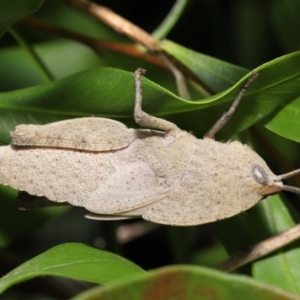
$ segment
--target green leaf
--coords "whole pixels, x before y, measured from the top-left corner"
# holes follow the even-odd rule
[[[233,253],[245,247],[255,244],[279,233],[295,225],[290,213],[286,206],[281,200],[279,195],[270,196],[266,199],[261,201],[254,207],[245,213],[240,214],[230,219],[215,223],[214,227],[217,231],[221,241],[227,249],[229,253]],[[281,288],[285,290],[296,294],[300,294],[300,285],[299,281],[300,273],[298,266],[300,258],[300,254],[299,241],[289,246],[285,247],[274,253],[251,264],[253,277],[258,280]]]
[[[247,69],[243,68],[215,58],[194,51],[177,44],[173,42],[168,40],[164,40],[159,45],[161,49],[165,51],[169,54],[173,56],[188,68],[203,82],[208,86],[216,93],[221,91],[233,85],[242,77],[249,72]]]
[[[13,129],[15,125],[22,123],[31,123],[42,124],[69,118],[94,115],[101,117],[116,118],[131,126],[137,126],[133,121],[134,90],[133,85],[133,74],[128,72],[110,68],[100,68],[79,73],[57,81],[34,87],[0,94],[0,117],[1,123],[0,140],[8,144],[9,131]],[[285,103],[298,96],[300,81],[300,70],[294,67],[300,62],[300,52],[296,52],[276,59],[257,68],[261,74],[249,89],[236,113],[220,134],[222,138],[228,138],[234,134],[249,127]],[[143,109],[148,113],[169,119],[183,129],[193,131],[201,137],[230,105],[246,78],[246,76],[229,89],[204,100],[194,101],[187,101],[182,99],[160,86],[144,77]]]
[[[293,101],[287,105],[283,106],[281,110],[266,124],[266,127],[277,134],[289,139],[293,140],[300,143],[300,130],[299,132],[300,124],[300,96]]]
[[[117,255],[81,244],[71,243],[69,244],[59,245],[37,256],[21,265],[0,279],[0,293],[1,293],[10,287],[16,284],[30,279],[39,276],[51,275],[56,276],[66,277],[78,280],[86,281],[94,283],[105,284],[111,283],[121,279],[124,279],[133,274],[139,274],[144,272],[141,268],[129,261]]]
[[[137,277],[112,285],[105,287],[98,287],[90,290],[72,299],[75,300],[89,300],[96,299],[107,300],[114,299],[123,300],[127,299],[136,300],[145,299],[166,300],[181,300],[185,299],[192,300],[208,300],[212,299],[219,300],[237,299],[250,300],[300,299],[294,295],[287,293],[275,287],[260,283],[245,276],[230,275],[225,273],[201,267],[183,266],[172,266],[155,270],[145,274],[141,274]]]
[[[290,246],[284,248],[256,262],[252,266],[252,270],[254,278],[266,283],[279,287],[287,291],[300,295],[300,284],[299,280],[300,276],[299,264],[300,258],[300,254],[299,241]],[[256,233],[257,240],[262,240],[271,235],[275,235],[295,225],[295,224],[287,208],[278,195],[269,198],[268,201],[262,201],[257,209],[259,209],[261,214],[265,216],[265,223],[258,226],[260,234],[257,236],[257,230],[253,229],[253,235]]]
[[[15,1],[7,0],[0,0],[0,38],[7,30],[7,29],[19,19],[23,17],[36,11],[43,4],[44,0],[13,0]]]

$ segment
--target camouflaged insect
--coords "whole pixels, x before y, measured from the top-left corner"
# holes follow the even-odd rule
[[[258,74],[254,73],[242,88],[231,107],[202,139],[197,138],[168,121],[148,115],[141,110],[142,94],[141,77],[145,72],[142,68],[135,71],[136,96],[134,114],[136,122],[142,126],[150,129],[129,129],[121,123],[110,119],[92,117],[67,120],[44,125],[19,125],[11,134],[12,145],[0,147],[0,182],[31,195],[43,196],[58,203],[67,202],[73,205],[85,207],[90,213],[87,217],[92,219],[109,220],[140,217],[153,222],[175,225],[197,225],[230,217],[250,208],[267,195],[286,190],[299,193],[300,189],[284,185],[281,180],[297,174],[299,170],[280,176],[274,175],[261,157],[247,146],[237,141],[221,143],[214,140],[214,136],[230,119],[247,88]]]

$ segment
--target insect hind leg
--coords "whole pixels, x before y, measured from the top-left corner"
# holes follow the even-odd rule
[[[139,68],[135,71],[134,76],[135,80],[135,101],[134,116],[136,123],[144,127],[162,130],[168,133],[173,131],[177,131],[179,128],[173,123],[163,119],[152,116],[151,116],[142,110],[142,77],[146,72],[147,71],[141,68]]]

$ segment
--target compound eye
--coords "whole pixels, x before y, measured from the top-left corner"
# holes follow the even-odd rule
[[[268,185],[269,179],[268,181],[268,177],[266,173],[262,167],[256,164],[253,164],[251,167],[251,172],[252,176],[256,182],[260,183],[262,185]]]

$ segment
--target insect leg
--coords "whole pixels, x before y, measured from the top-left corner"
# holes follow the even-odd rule
[[[146,72],[146,70],[140,68],[135,71],[134,75],[135,81],[135,101],[134,116],[136,123],[140,124],[141,126],[155,129],[159,129],[164,131],[167,133],[178,129],[178,127],[173,123],[163,119],[152,116],[143,111],[141,106],[142,104],[142,78],[141,78]]]
[[[254,80],[258,77],[259,73],[253,71],[252,75],[242,87],[239,92],[236,98],[228,111],[223,113],[221,117],[204,136],[205,138],[209,138],[214,139],[216,133],[222,129],[228,122],[231,118],[240,102],[243,96],[247,89]]]

